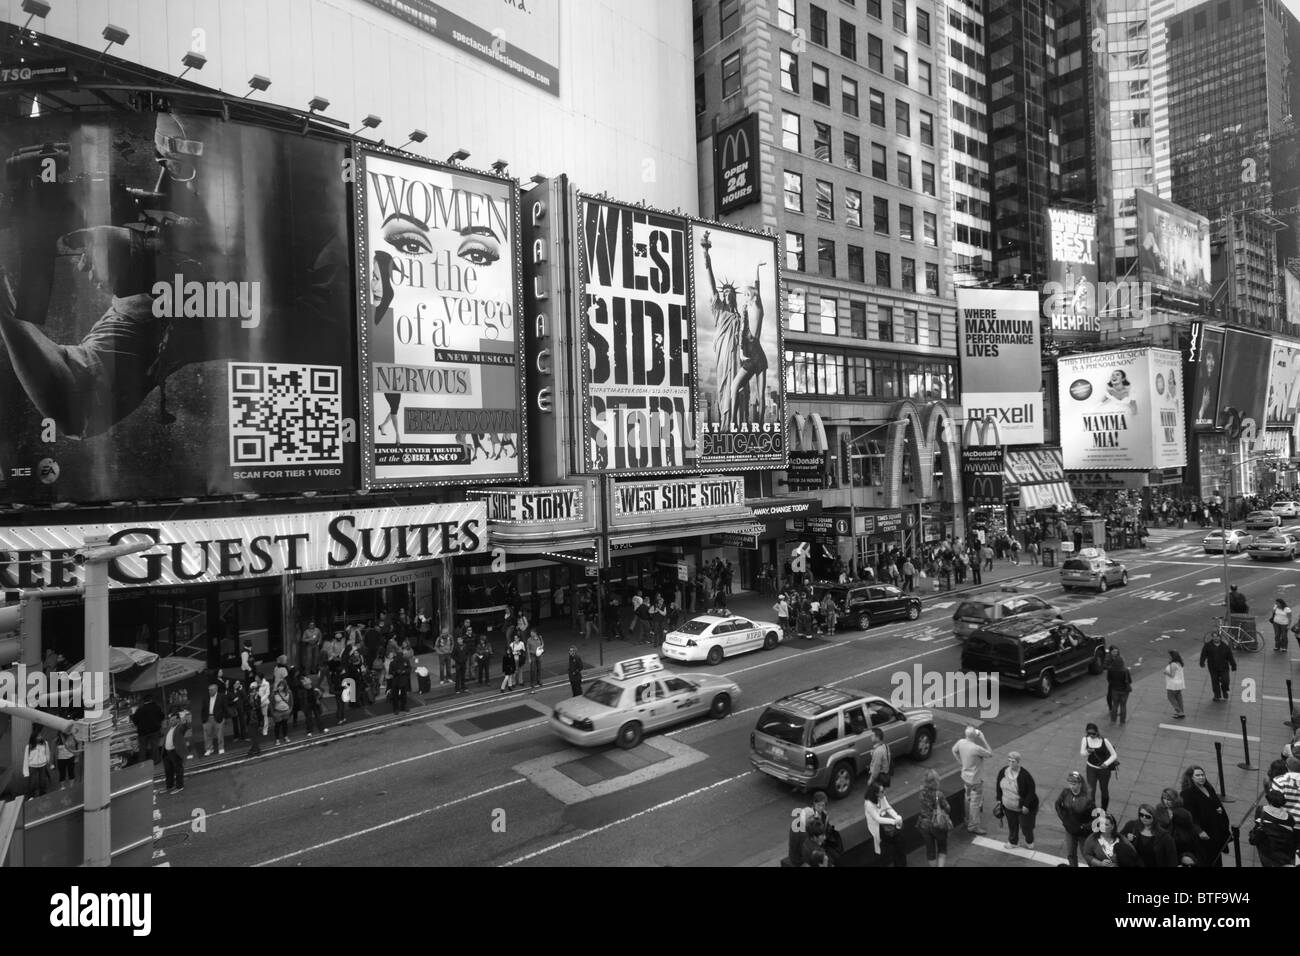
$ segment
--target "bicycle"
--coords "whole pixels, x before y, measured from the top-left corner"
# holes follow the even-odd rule
[[[1246,652],[1257,652],[1262,649],[1263,641],[1258,632],[1248,632],[1239,625],[1225,624],[1222,618],[1216,618],[1217,623],[1205,636],[1204,640],[1208,642],[1216,636],[1221,636],[1232,650]]]

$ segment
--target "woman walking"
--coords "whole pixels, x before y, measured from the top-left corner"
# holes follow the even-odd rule
[[[1275,599],[1275,605],[1268,620],[1273,624],[1275,645],[1274,652],[1285,652],[1287,648],[1287,631],[1293,620],[1292,610],[1281,596]]]
[[[508,645],[505,650],[502,661],[502,679],[499,690],[500,693],[505,693],[512,688],[516,669],[516,658],[512,645]]]
[[[1138,809],[1138,819],[1125,824],[1120,834],[1135,850],[1142,866],[1147,867],[1176,867],[1178,863],[1178,855],[1175,842],[1171,834],[1157,825],[1155,819],[1155,810],[1150,804],[1141,804]]]
[[[1185,686],[1184,663],[1178,651],[1170,649],[1168,653],[1170,660],[1164,669],[1166,691],[1168,699],[1174,709],[1174,718],[1179,719],[1185,719],[1185,714],[1183,700],[1183,692]]]
[[[1094,723],[1088,723],[1080,748],[1080,755],[1086,759],[1086,773],[1090,796],[1095,803],[1099,786],[1101,795],[1099,807],[1104,811],[1108,808],[1109,798],[1109,782],[1112,772],[1118,764],[1118,755],[1111,743],[1100,735],[1099,727]]]
[[[1199,862],[1204,866],[1222,866],[1222,854],[1228,844],[1230,829],[1226,812],[1220,799],[1202,767],[1193,765],[1185,771],[1182,778],[1181,798],[1197,829]]]
[[[864,809],[867,823],[877,855],[883,856],[888,866],[906,867],[906,859],[901,843],[903,820],[890,804],[885,795],[885,789],[880,783],[873,783],[868,786],[864,803]]]
[[[918,816],[917,826],[925,842],[927,862],[930,867],[946,867],[946,862],[948,833],[952,828],[952,821],[948,808],[947,800],[942,792],[938,772],[927,769],[921,793],[922,808]]]
[[[998,772],[995,782],[995,817],[1000,807],[1009,832],[1005,848],[1010,849],[1018,847],[1020,833],[1023,828],[1026,849],[1034,851],[1034,831],[1036,814],[1039,804],[1033,776],[1021,766],[1021,754],[1012,751],[1008,756],[1008,764]]]
[[[1136,867],[1140,865],[1136,850],[1118,835],[1115,818],[1105,811],[1099,809],[1094,811],[1092,833],[1085,842],[1083,848],[1083,860],[1090,867]]]

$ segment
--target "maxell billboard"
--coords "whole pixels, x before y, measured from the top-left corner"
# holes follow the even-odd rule
[[[1066,470],[1145,469],[1181,467],[1187,465],[1182,384],[1182,360],[1179,352],[1160,349],[1136,349],[1059,358],[1062,453]]]
[[[1039,300],[1037,292],[957,288],[957,295],[962,404],[968,419],[981,420],[989,418],[997,424],[1004,445],[1042,444],[1043,440],[1043,400],[1041,392],[1041,337],[1039,319]]]
[[[1210,295],[1210,240],[1209,219],[1138,188],[1135,194],[1139,246],[1138,259],[1143,279],[1158,287],[1190,299]]]
[[[1044,313],[1054,340],[1077,342],[1094,342],[1099,340],[1100,332],[1096,286],[1098,275],[1095,214],[1059,208],[1048,208],[1046,214],[1048,223],[1046,304]]]
[[[717,214],[721,215],[760,201],[761,195],[758,116],[751,113],[732,125],[714,134],[714,184]]]

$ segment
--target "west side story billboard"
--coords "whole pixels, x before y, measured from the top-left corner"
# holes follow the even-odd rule
[[[1037,292],[957,288],[957,297],[962,403],[968,419],[980,420],[991,418],[997,425],[1005,445],[1039,444],[1043,443],[1043,398],[1041,390],[1041,333],[1039,317],[1039,297]]]
[[[350,434],[357,416],[351,328],[347,190],[340,175],[343,145],[181,113],[114,114],[53,114],[0,125],[0,153],[7,161],[0,196],[0,499],[84,501],[344,489],[354,487],[357,457]]]
[[[527,474],[527,445],[521,407],[524,374],[523,335],[520,321],[519,200],[517,185],[505,178],[360,149],[356,166],[357,254],[363,483],[368,487],[406,487],[522,480]]]

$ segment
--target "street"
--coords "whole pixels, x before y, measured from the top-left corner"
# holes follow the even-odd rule
[[[921,619],[802,641],[725,660],[719,667],[667,665],[671,672],[715,671],[732,677],[743,689],[732,715],[720,721],[700,720],[648,738],[629,752],[610,746],[584,751],[569,747],[546,728],[548,709],[569,694],[567,688],[549,687],[537,694],[446,704],[413,714],[382,729],[283,754],[257,761],[190,774],[182,794],[157,796],[162,834],[157,846],[170,866],[337,865],[772,866],[784,855],[790,811],[807,799],[750,767],[748,738],[760,709],[782,695],[817,685],[851,686],[889,698],[896,673],[957,671],[961,651],[951,632],[951,611],[962,595],[928,595]],[[927,766],[948,774],[955,766],[949,751],[966,723],[978,723],[997,753],[985,770],[987,807],[992,807],[991,781],[1010,750],[1020,750],[1047,806],[1068,769],[1082,765],[1076,751],[1085,722],[1098,721],[1121,755],[1124,773],[1111,786],[1111,810],[1123,824],[1192,763],[1203,763],[1215,781],[1214,742],[1223,743],[1226,782],[1234,821],[1250,807],[1264,782],[1261,769],[1241,770],[1241,716],[1247,719],[1254,768],[1266,767],[1286,738],[1286,682],[1300,657],[1293,639],[1286,654],[1275,653],[1267,613],[1275,596],[1291,597],[1300,581],[1300,564],[1260,564],[1243,555],[1229,555],[1230,579],[1246,594],[1264,637],[1262,652],[1238,655],[1238,694],[1229,704],[1212,704],[1206,674],[1196,666],[1203,636],[1223,607],[1222,559],[1201,550],[1202,528],[1154,530],[1147,550],[1112,554],[1129,568],[1130,583],[1101,595],[1062,592],[1058,570],[1021,563],[1014,585],[1063,608],[1067,620],[1119,647],[1135,678],[1127,726],[1108,723],[1104,676],[1085,676],[1056,688],[1048,699],[1003,690],[996,716],[981,720],[973,709],[939,709],[937,747],[924,765],[905,758],[895,765],[892,800],[916,789]],[[982,865],[1050,865],[1060,852],[1062,832],[1048,809],[1040,815],[1039,854],[1003,853],[990,838],[973,849]],[[1160,673],[1170,648],[1179,649],[1187,665],[1187,721],[1172,722]],[[862,780],[849,798],[831,807],[837,825],[861,818]],[[755,597],[734,603],[733,611],[769,618],[770,598]],[[955,845],[970,838],[954,831]]]

